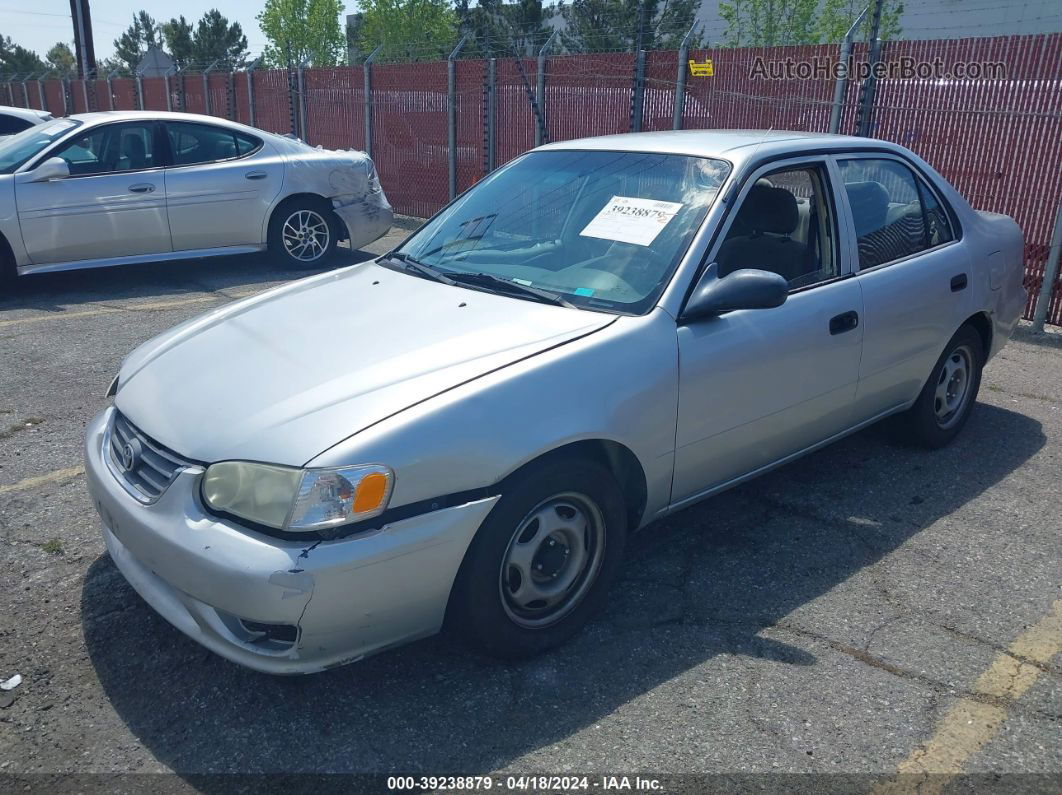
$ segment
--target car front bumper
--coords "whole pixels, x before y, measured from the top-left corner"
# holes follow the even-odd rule
[[[442,623],[451,586],[472,537],[497,500],[496,496],[412,517],[356,537],[316,543],[280,540],[247,530],[208,514],[199,500],[200,467],[183,469],[155,503],[145,505],[132,497],[106,463],[105,437],[114,409],[109,407],[88,426],[85,451],[88,486],[101,517],[103,538],[114,563],[137,592],[162,616],[190,637],[225,658],[263,672],[278,674],[311,673],[342,664],[439,631]]]

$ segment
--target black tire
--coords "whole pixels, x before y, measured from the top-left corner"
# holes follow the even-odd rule
[[[10,251],[6,240],[0,235],[0,295],[11,292],[18,277],[14,258]]]
[[[959,329],[946,346],[914,405],[898,417],[897,426],[903,440],[915,445],[933,449],[945,446],[957,436],[967,421],[976,400],[980,385],[984,358],[983,344],[980,335],[972,326],[964,325]],[[952,394],[960,388],[955,379],[965,370],[961,396],[956,396],[954,409],[949,406]]]
[[[508,659],[529,657],[559,645],[579,631],[602,605],[621,562],[627,527],[627,511],[620,488],[609,471],[594,461],[578,459],[551,460],[532,466],[511,482],[476,534],[460,567],[447,609],[447,627],[460,635],[471,645],[492,656]],[[518,606],[512,591],[520,580],[516,566],[508,566],[503,580],[503,566],[517,547],[526,547],[519,557],[526,558],[539,582],[547,589],[563,585],[579,564],[583,571],[568,585],[559,604],[544,608]],[[587,519],[582,564],[577,557],[581,550],[563,541],[564,527],[537,540],[544,526],[536,523],[538,516],[552,512],[560,526],[569,521],[578,526],[578,515],[568,511],[583,511]],[[533,557],[525,552],[533,546],[538,550]],[[591,525],[600,519],[600,531]],[[533,543],[519,543],[534,536]],[[543,571],[543,559],[550,568]]]
[[[319,197],[304,196],[287,199],[277,207],[271,218],[268,233],[268,247],[271,258],[278,266],[292,268],[313,268],[331,264],[335,260],[337,244],[342,234],[342,225],[327,201]],[[327,230],[327,241],[319,252],[311,248],[302,259],[293,252],[290,246],[285,245],[285,227],[289,222],[296,225],[300,213],[308,221],[312,229],[320,231],[321,221]],[[315,233],[314,237],[321,241]]]

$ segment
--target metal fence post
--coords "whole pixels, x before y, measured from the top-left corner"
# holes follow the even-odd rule
[[[383,45],[381,44],[373,49],[363,62],[363,103],[365,150],[366,154],[372,157],[373,123],[372,78],[372,64]]]
[[[143,84],[143,78],[141,73],[137,72],[135,75],[136,101],[138,110],[144,110],[145,106]]]
[[[688,68],[688,60],[690,43],[697,27],[696,21],[683,38],[679,47],[673,117],[673,130],[682,130],[685,101],[686,83]]]
[[[543,144],[548,136],[545,120],[545,80],[546,56],[557,35],[557,31],[555,28],[539,51],[537,57],[536,91],[535,100],[536,108],[534,108],[536,117],[535,146],[539,146]]]
[[[1034,332],[1043,332],[1056,278],[1058,273],[1060,255],[1062,255],[1062,200],[1060,200],[1056,213],[1056,218],[1042,282],[1035,308],[1033,323]]]
[[[246,75],[248,98],[248,114],[249,125],[254,127],[256,123],[255,100],[255,96],[253,76],[254,71],[260,62],[260,59],[255,59],[247,66]]]
[[[871,19],[871,45],[868,60],[868,69],[867,76],[863,82],[857,118],[856,134],[860,136],[866,136],[870,134],[872,113],[876,84],[875,67],[880,60],[881,48],[881,41],[879,33],[882,10],[884,0],[874,0],[874,8]]]
[[[468,37],[466,33],[460,40],[448,58],[448,101],[447,105],[448,115],[448,161],[449,183],[449,199],[455,198],[457,190],[457,143],[456,139],[457,111],[456,84],[456,60]]]
[[[209,83],[209,75],[219,61],[215,60],[206,68],[202,74],[204,97],[204,108],[207,115],[214,115],[213,112]]]
[[[28,73],[22,81],[22,85],[23,97],[25,105],[27,109],[31,107],[29,98],[28,87],[27,83],[32,76],[32,73]]]
[[[187,108],[186,103],[186,86],[185,88],[186,75],[182,67],[178,67],[176,73],[177,80],[176,83],[176,90],[179,108],[180,112],[186,112]]]
[[[172,98],[170,84],[170,76],[171,70],[167,70],[163,75],[167,111],[172,112],[173,108]]]
[[[82,90],[86,112],[91,112],[97,109],[92,106],[96,103],[90,103],[88,86],[89,78],[86,73],[82,78]],[[93,96],[95,96],[95,91],[93,91]]]
[[[296,99],[295,94],[297,90],[296,85],[295,69],[289,57],[287,64],[288,103],[290,131],[292,136],[297,138],[299,137],[298,122],[298,116],[296,108]]]
[[[40,102],[40,106],[41,110],[48,110],[47,101],[44,85],[44,78],[50,73],[46,71],[37,77],[38,94]]]
[[[485,113],[486,117],[486,163],[485,174],[492,172],[495,168],[496,134],[496,58],[490,57],[487,62],[487,92]]]
[[[843,108],[853,40],[858,28],[862,23],[869,9],[867,5],[857,17],[843,38],[839,54],[839,70],[836,78],[834,96],[828,131],[833,134],[839,133],[840,118]]]
[[[228,66],[226,85],[226,118],[234,121],[236,117],[235,106],[235,74],[231,62]]]
[[[302,140],[308,142],[306,103],[305,86],[305,78],[304,71],[309,62],[308,60],[304,60],[299,65],[297,73],[298,110],[299,120],[300,136]]]
[[[67,75],[60,77],[64,111],[62,115],[67,116],[71,115],[73,108],[72,98],[70,93],[69,76]]]

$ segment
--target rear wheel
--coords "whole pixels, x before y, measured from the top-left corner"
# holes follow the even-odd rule
[[[620,488],[608,470],[593,461],[571,460],[533,466],[510,485],[479,530],[461,566],[448,608],[447,623],[470,643],[486,653],[505,658],[529,657],[562,643],[578,631],[600,607],[621,562],[626,528],[626,512]]]
[[[924,386],[914,406],[898,418],[900,429],[907,441],[930,448],[940,448],[953,440],[967,421],[978,394],[984,357],[981,337],[974,328],[965,324],[953,337],[938,360],[930,377]]]
[[[277,264],[292,267],[313,267],[327,264],[334,258],[340,230],[340,225],[328,203],[323,199],[312,197],[297,197],[281,204],[274,213],[269,227],[269,251]]]
[[[18,277],[14,259],[5,239],[0,235],[0,294],[10,291]]]

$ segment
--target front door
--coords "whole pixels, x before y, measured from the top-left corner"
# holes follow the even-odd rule
[[[784,275],[792,287],[786,303],[774,309],[733,311],[682,326],[678,330],[680,377],[673,501],[677,505],[777,462],[850,428],[863,336],[861,286],[850,274],[850,257],[841,241],[831,164],[814,158],[760,169],[744,184],[739,203],[712,255],[719,279],[742,267],[770,270]]]
[[[16,204],[24,243],[33,265],[49,264],[163,253],[172,251],[167,219],[165,183],[156,151],[155,122],[147,121],[97,126],[43,156],[41,160],[56,157],[64,158],[70,169],[69,178],[32,183],[32,171],[16,176]]]

